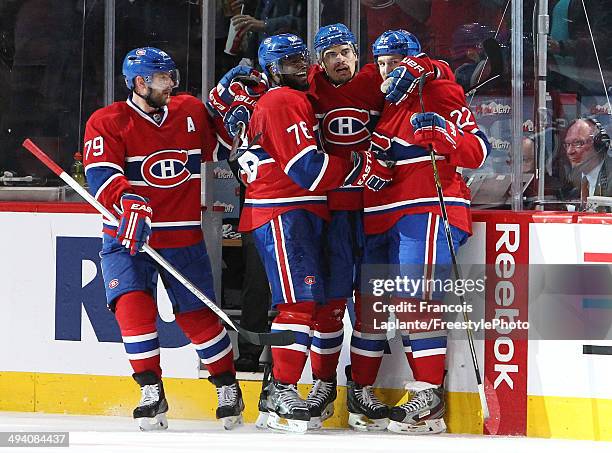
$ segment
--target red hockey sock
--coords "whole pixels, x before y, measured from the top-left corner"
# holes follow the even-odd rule
[[[310,352],[311,364],[313,376],[326,381],[330,381],[336,377],[336,371],[343,342],[344,334],[343,318],[346,305],[346,299],[331,299],[324,305],[318,305],[315,315],[313,326],[313,334]]]
[[[386,330],[382,330],[377,327],[382,321],[386,321],[386,313],[380,313],[372,309],[374,302],[382,301],[380,297],[368,296],[356,292],[355,297],[355,324],[351,340],[351,362],[352,378],[354,382],[362,386],[371,385],[375,382],[383,356],[386,342]]]
[[[151,371],[161,378],[162,372],[160,365],[160,350],[158,334],[156,329],[157,307],[153,297],[146,291],[135,291],[122,295],[117,299],[115,307],[115,316],[119,325],[125,349],[134,372],[139,373],[146,371]]]
[[[235,374],[233,359],[233,351],[230,338],[217,315],[207,308],[184,313],[176,313],[176,321],[186,335],[195,346],[197,352],[200,358],[212,376],[227,372]]]
[[[414,303],[416,307],[423,307],[411,313],[402,313],[400,317],[401,321],[420,321],[420,325],[428,327],[421,329],[414,329],[409,332],[402,332],[404,347],[409,364],[412,370],[415,381],[426,382],[440,386],[443,383],[447,341],[447,330],[434,330],[441,327],[441,314],[438,310],[421,305],[421,299],[408,299],[408,301]],[[430,300],[426,301],[427,306],[439,305],[443,302]],[[395,298],[391,300],[397,303],[404,299]],[[428,330],[431,324],[432,330]]]
[[[272,326],[272,331],[293,330],[296,337],[296,342],[287,346],[272,347],[273,369],[274,378],[284,384],[296,384],[301,376],[307,358],[307,354],[311,339],[311,332],[314,314],[316,307],[315,302],[300,302],[289,304],[280,304],[276,307],[279,313],[274,320]]]

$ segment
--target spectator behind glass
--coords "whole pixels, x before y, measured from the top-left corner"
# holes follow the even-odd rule
[[[567,175],[564,185],[561,190],[561,199],[569,201],[580,201],[582,209],[584,209],[587,196],[612,196],[612,184],[608,184],[612,176],[612,165],[611,158],[608,154],[610,139],[605,130],[598,121],[590,118],[581,118],[572,122],[567,131],[563,144],[563,149],[568,162]]]
[[[605,78],[609,78],[612,67],[611,61],[612,55],[612,0],[597,0],[584,3],[590,23],[591,29],[589,30],[582,0],[559,0],[549,4],[549,13],[551,17],[551,32],[548,41],[548,50],[552,57],[550,63],[550,85],[562,91],[578,92],[584,95],[603,95],[603,89],[593,43],[591,39],[591,31]]]
[[[494,37],[495,31],[489,26],[475,22],[475,23],[464,24],[458,27],[453,34],[451,54],[452,59],[448,62],[452,68],[456,68],[454,72],[457,82],[466,90],[485,80],[491,75],[486,65],[487,57],[482,44],[486,39]]]
[[[250,3],[257,3],[256,1],[252,1],[245,4],[244,0],[216,0],[215,21],[215,80],[219,80],[229,69],[239,64],[241,55],[230,55],[224,51],[226,45],[231,18],[239,13],[244,6],[244,12],[249,11]]]
[[[34,136],[63,168],[69,168],[74,150],[78,149],[79,92],[81,72],[81,55],[82,1],[52,0],[29,0],[22,2],[14,17],[14,53],[10,79],[10,91],[7,111],[11,114],[2,116],[2,130],[6,135],[1,144],[3,160],[1,170],[8,169],[23,173],[46,176],[50,174],[41,164],[25,156],[20,150],[23,139]]]
[[[257,51],[260,42],[267,37],[272,35],[284,33],[291,33],[299,36],[305,39],[306,29],[306,24],[307,0],[260,0],[254,15],[242,14],[233,16],[231,20],[238,34],[246,28],[248,44],[247,49],[244,56],[256,62]]]
[[[430,3],[430,9],[426,16],[426,24],[430,34],[430,46],[429,53],[433,57],[451,61],[453,57],[452,51],[454,43],[453,35],[463,24],[478,22],[496,29],[500,23],[507,0],[432,0],[424,3]],[[451,65],[453,70],[457,66]]]

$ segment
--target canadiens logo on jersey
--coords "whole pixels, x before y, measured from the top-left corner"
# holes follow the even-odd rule
[[[187,151],[181,150],[163,150],[154,153],[144,159],[141,168],[142,177],[148,185],[159,188],[169,188],[177,186],[190,179],[191,173],[187,168],[188,156]]]
[[[368,127],[370,122],[370,113],[366,110],[351,108],[338,108],[330,111],[323,117],[321,127],[326,142],[338,145],[354,145],[365,141],[370,138],[370,131]]]

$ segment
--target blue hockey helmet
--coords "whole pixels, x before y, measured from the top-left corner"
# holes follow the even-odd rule
[[[354,34],[349,30],[347,26],[341,23],[321,27],[316,33],[314,41],[314,48],[320,60],[323,52],[327,49],[336,45],[351,44],[356,53],[356,39]]]
[[[137,75],[143,77],[147,83],[152,83],[153,75],[157,73],[167,73],[171,78],[173,82],[173,88],[177,87],[179,83],[179,72],[172,58],[165,52],[157,48],[151,47],[142,47],[134,49],[127,53],[123,62],[122,71],[127,88],[133,91],[134,85],[134,79]]]
[[[373,54],[375,59],[380,56],[386,55],[399,54],[405,56],[414,56],[422,52],[421,45],[417,38],[411,33],[405,30],[400,29],[398,30],[389,30],[384,32],[377,38],[372,46]]]
[[[302,39],[295,35],[286,33],[268,37],[263,40],[260,45],[258,51],[258,60],[261,68],[269,79],[273,75],[279,75],[282,73],[280,64],[282,60],[292,56],[300,54],[309,62],[309,53],[307,48]]]

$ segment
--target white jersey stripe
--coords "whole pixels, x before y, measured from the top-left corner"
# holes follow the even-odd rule
[[[155,356],[160,355],[160,349],[158,348],[151,351],[148,351],[140,353],[132,353],[134,354],[127,353],[128,359],[129,360],[140,360],[150,358]]]
[[[282,259],[279,252],[280,249],[279,242],[280,241],[279,234],[275,225],[277,219],[276,218],[270,221],[273,239],[274,245],[274,249],[276,257],[276,261],[279,281],[284,300],[288,302],[288,297],[284,281],[284,275],[282,267]]]
[[[246,198],[244,203],[251,204],[261,204],[280,203],[297,202],[320,201],[327,201],[327,196],[301,196],[299,197],[273,198],[263,199],[258,199]]]
[[[326,154],[324,154],[324,162],[318,176],[317,177],[309,188],[308,190],[310,191],[314,191],[315,190],[322,179],[325,173],[329,163],[329,156]]]
[[[141,342],[153,339],[158,338],[158,334],[157,332],[153,332],[147,334],[131,336],[124,336],[122,337],[123,343],[134,343]]]
[[[364,208],[364,212],[372,212],[383,211],[388,209],[392,209],[397,207],[408,206],[413,204],[424,203],[438,202],[438,196],[432,197],[420,198],[409,200],[404,200],[388,204]],[[471,200],[462,198],[454,197],[444,197],[444,201],[448,203],[451,202],[457,202],[465,204],[469,206]]]
[[[116,173],[109,177],[100,187],[96,193],[94,198],[98,200],[100,195],[107,186],[115,179],[119,177],[121,177],[124,175],[121,173]]]
[[[280,245],[282,249],[284,261],[284,267],[286,271],[288,285],[291,295],[291,302],[296,302],[295,292],[293,284],[291,271],[286,248],[285,241],[284,230],[282,222],[282,215],[279,215],[278,217],[280,236],[281,240]]]

